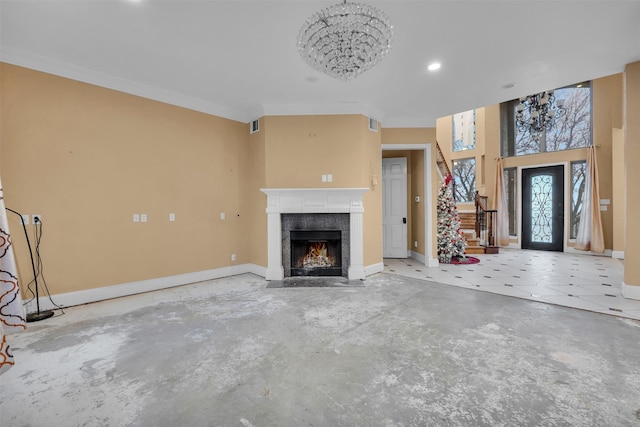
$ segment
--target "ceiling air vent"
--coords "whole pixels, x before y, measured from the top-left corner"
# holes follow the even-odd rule
[[[374,118],[369,117],[369,124],[368,126],[370,131],[378,132],[378,121]]]
[[[257,120],[254,120],[249,123],[250,125],[250,135],[259,131],[259,119],[255,119]]]

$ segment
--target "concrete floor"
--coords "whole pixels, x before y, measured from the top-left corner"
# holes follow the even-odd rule
[[[17,364],[0,378],[0,426],[520,426],[639,426],[640,422],[640,327],[639,321],[382,273],[368,278],[361,286],[270,288],[260,277],[245,275],[67,309],[64,315],[29,325],[28,331],[10,336]]]

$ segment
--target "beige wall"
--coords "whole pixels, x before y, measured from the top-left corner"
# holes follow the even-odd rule
[[[240,192],[244,185],[241,160],[248,141],[245,124],[6,64],[1,64],[1,166],[6,206],[26,214],[43,214],[43,234],[41,250],[47,283],[52,294],[217,268],[231,265],[231,253],[237,253],[237,263],[248,262],[249,254],[238,235],[250,223],[241,210]],[[12,218],[10,225],[14,232],[21,278],[31,277],[24,239],[15,230],[19,229],[19,222]],[[148,223],[132,223],[133,213],[148,214]],[[175,223],[168,220],[169,212],[177,214]],[[226,213],[226,221],[220,221],[220,212]]]
[[[625,232],[626,239],[625,244],[625,260],[624,283],[632,287],[640,286],[640,262],[636,262],[640,256],[640,214],[640,192],[638,188],[640,184],[640,61],[626,66],[624,74],[624,103],[625,107],[624,128],[625,185],[626,203]],[[640,298],[640,293],[636,290],[633,298]]]
[[[260,118],[259,123],[259,131],[250,135],[248,143],[240,161],[242,174],[245,179],[241,180],[243,184],[241,203],[246,216],[246,228],[241,237],[249,255],[249,262],[261,266],[267,266],[267,232],[266,195],[259,190],[266,187],[266,139],[265,118]]]
[[[380,133],[368,130],[368,118],[361,115],[323,115],[321,116],[269,116],[263,118],[265,135],[265,187],[270,188],[369,188],[364,197],[364,266],[382,263],[382,241],[381,188],[373,183],[380,177]],[[332,174],[333,182],[322,182],[322,175]]]
[[[1,63],[1,109],[0,165],[7,206],[23,213],[43,215],[44,236],[41,251],[50,292],[56,294],[248,263],[267,266],[266,197],[259,188],[294,187],[369,187],[364,197],[365,266],[382,263],[382,223],[380,175],[381,133],[368,130],[368,118],[361,115],[262,117],[259,132],[249,135],[249,125],[10,65]],[[26,282],[31,276],[25,240],[14,232],[20,274]],[[133,213],[148,214],[148,223],[132,223]],[[322,174],[333,174],[333,183],[321,183]],[[19,218],[10,218],[12,228],[19,229]],[[169,213],[176,214],[176,222],[168,222]],[[223,211],[227,219],[219,219]]]

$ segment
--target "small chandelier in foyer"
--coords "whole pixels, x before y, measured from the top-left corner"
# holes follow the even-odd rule
[[[517,107],[515,119],[518,130],[529,133],[534,140],[538,140],[543,130],[551,130],[554,125],[556,120],[565,114],[566,110],[563,106],[564,100],[560,99],[556,102],[554,90],[548,91],[520,98],[520,103]]]
[[[346,81],[373,67],[386,55],[390,48],[393,37],[393,27],[388,17],[381,11],[374,7],[357,3],[349,3],[343,2],[318,11],[305,22],[298,35],[298,50],[303,60],[314,68],[335,78]]]

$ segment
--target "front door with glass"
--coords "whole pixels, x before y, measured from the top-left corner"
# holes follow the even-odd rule
[[[522,169],[522,249],[529,249],[555,251],[563,251],[564,231],[564,165]]]

